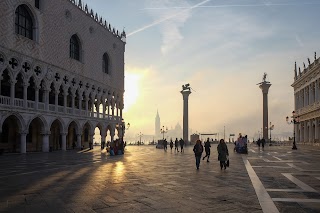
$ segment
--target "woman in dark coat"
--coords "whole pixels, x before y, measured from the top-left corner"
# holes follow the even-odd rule
[[[221,139],[217,147],[218,155],[218,159],[220,162],[220,167],[222,171],[222,168],[226,169],[226,162],[228,159],[228,155],[229,155],[227,146],[225,142],[224,143],[224,139]]]

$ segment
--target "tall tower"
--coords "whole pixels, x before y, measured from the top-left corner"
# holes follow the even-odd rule
[[[266,81],[266,77],[267,75],[268,74],[264,73],[262,82],[258,83],[259,87],[262,91],[263,95],[263,127],[262,125],[263,133],[263,137],[266,141],[268,138],[268,128],[269,130],[268,123],[268,92],[271,85],[270,82]]]
[[[189,130],[188,123],[188,98],[191,93],[190,86],[190,84],[184,84],[186,85],[182,85],[182,89],[181,93],[183,96],[183,139],[185,142],[185,144],[187,144],[189,143],[188,136],[188,128]]]
[[[155,135],[156,137],[160,135],[160,117],[157,109],[157,114],[155,120]]]

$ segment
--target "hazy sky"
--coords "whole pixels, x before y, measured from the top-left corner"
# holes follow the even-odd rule
[[[320,52],[320,28],[319,24],[320,16],[320,0],[158,0],[93,0],[85,2],[96,12],[104,17],[113,26],[122,31],[124,27],[127,34],[127,42],[125,56],[125,82],[126,86],[124,119],[132,124],[126,135],[137,135],[140,131],[144,134],[154,134],[154,125],[157,108],[159,112],[162,125],[172,128],[178,123],[182,124],[182,97],[180,93],[182,84],[189,83],[193,89],[189,99],[189,127],[195,132],[220,132],[221,136],[225,125],[227,135],[240,132],[247,135],[251,138],[257,135],[262,126],[262,92],[256,84],[262,81],[263,73],[268,73],[267,79],[272,85],[269,91],[269,120],[276,126],[271,135],[291,136],[293,127],[285,122],[285,117],[293,112],[293,79],[294,62],[297,61],[297,65],[303,67],[303,61],[308,65],[307,58],[314,60],[314,52]]]

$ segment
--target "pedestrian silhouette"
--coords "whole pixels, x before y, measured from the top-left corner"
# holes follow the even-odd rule
[[[200,140],[197,140],[195,145],[194,146],[193,151],[195,155],[196,163],[196,167],[198,171],[199,169],[200,163],[203,150],[203,147]]]
[[[228,159],[228,155],[229,155],[227,146],[225,142],[224,143],[224,139],[221,139],[217,147],[218,155],[218,160],[220,161],[220,165],[221,171],[224,166],[224,170],[226,170],[227,164],[226,166],[226,162]]]
[[[207,162],[209,162],[210,153],[210,149],[211,145],[209,139],[210,138],[207,138],[207,142],[206,140],[204,147],[205,147],[206,156],[203,157],[203,161],[207,156]]]
[[[172,153],[173,143],[172,138],[170,141],[170,145],[171,151]]]
[[[179,152],[178,146],[178,142],[179,144],[177,137],[175,140],[175,151]]]

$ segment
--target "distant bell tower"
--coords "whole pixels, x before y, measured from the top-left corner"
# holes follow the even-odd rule
[[[155,136],[159,136],[160,134],[160,117],[157,109],[157,114],[155,120]]]

